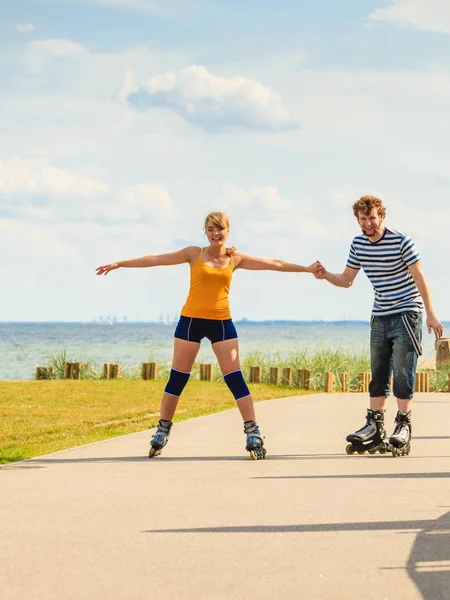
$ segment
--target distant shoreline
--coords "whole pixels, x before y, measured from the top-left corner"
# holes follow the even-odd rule
[[[330,325],[334,326],[347,325],[369,325],[371,320],[311,320],[307,321],[303,320],[285,320],[277,319],[255,320],[241,319],[233,321],[237,325],[266,326],[276,325],[293,326],[326,326]],[[173,321],[166,323],[162,323],[158,321],[63,321],[0,321],[0,325],[97,325],[102,326],[106,325],[123,326],[148,325],[165,327],[174,325],[177,321]],[[450,328],[450,321],[442,321],[443,325]]]
[[[120,326],[137,325],[148,325],[163,326],[172,325],[176,322],[163,323],[156,321],[117,321],[111,322],[107,321],[103,322],[97,321],[0,321],[0,325],[91,325],[106,325],[108,324]],[[240,319],[233,322],[238,325],[255,325],[259,326],[266,325],[343,325],[351,324],[358,325],[367,325],[371,322],[368,320],[337,320],[333,321],[317,320],[303,321],[305,320],[288,320],[270,319],[258,321],[254,320]]]

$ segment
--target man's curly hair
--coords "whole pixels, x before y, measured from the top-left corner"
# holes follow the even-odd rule
[[[386,214],[386,209],[383,204],[383,202],[380,198],[370,195],[364,195],[352,205],[354,216],[357,218],[360,212],[367,215],[374,209],[376,209],[379,216],[384,218]]]

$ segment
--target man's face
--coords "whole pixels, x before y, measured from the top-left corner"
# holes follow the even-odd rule
[[[377,209],[373,209],[367,214],[359,211],[357,219],[360,226],[363,234],[369,238],[373,238],[377,236],[382,228],[382,224],[384,217],[379,215]]]

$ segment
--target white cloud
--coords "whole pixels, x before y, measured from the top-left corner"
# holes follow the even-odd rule
[[[107,186],[104,182],[73,174],[50,164],[44,159],[36,159],[26,160],[16,157],[6,160],[0,160],[0,192],[6,196],[14,194],[32,195],[37,194],[49,197],[53,196],[62,197],[80,197],[85,198],[103,195],[107,193]]]
[[[298,126],[283,105],[280,96],[258,82],[244,77],[219,77],[209,72],[204,66],[193,65],[176,72],[170,72],[151,78],[128,94],[127,99],[131,106],[144,110],[156,107],[172,109],[189,122],[206,130],[232,129],[240,128],[270,130],[291,129]]]
[[[450,2],[447,0],[393,0],[393,5],[376,9],[369,18],[374,21],[380,21],[394,23],[404,26],[408,26],[427,31],[433,31],[450,34]]]
[[[116,190],[107,196],[108,186],[102,181],[80,176],[50,164],[43,159],[25,160],[16,157],[8,160],[0,160],[0,216],[20,218],[25,221],[36,220],[58,222],[91,222],[109,226],[133,223],[155,224],[168,219],[174,214],[174,206],[170,194],[161,184],[145,183]]]
[[[68,261],[72,264],[80,262],[81,256],[79,252],[65,243],[58,238],[56,233],[49,228],[45,228],[31,224],[25,222],[5,219],[0,219],[0,238],[5,248],[8,248],[8,254],[13,257],[18,264],[26,264],[29,271],[29,263],[36,263],[42,260],[46,261],[45,269],[54,264],[64,263]]]
[[[252,186],[247,190],[228,185],[223,187],[222,195],[228,208],[238,208],[251,207],[255,210],[262,210],[271,212],[286,211],[294,208],[295,204],[292,200],[288,199],[282,197],[277,187],[273,186]]]
[[[25,24],[20,24],[16,25],[16,28],[19,32],[24,33],[24,34],[29,33],[35,30],[35,26],[33,24],[27,23],[23,23]]]
[[[29,66],[33,71],[38,72],[48,67],[55,68],[55,63],[63,61],[67,64],[68,60],[73,61],[88,57],[89,53],[85,47],[68,39],[53,38],[49,39],[36,40],[29,43],[25,53],[25,58]]]
[[[120,8],[135,11],[143,12],[151,14],[160,14],[177,18],[181,15],[192,10],[198,11],[198,7],[192,1],[184,0],[46,0],[51,3],[75,3],[93,5],[97,5],[112,8]]]
[[[174,212],[174,206],[169,193],[164,187],[158,184],[140,184],[124,190],[118,202],[110,206],[103,218],[106,223],[111,222],[142,222],[153,223],[162,219],[166,219],[172,216]]]

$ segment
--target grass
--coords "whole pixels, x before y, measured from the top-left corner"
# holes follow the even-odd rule
[[[26,459],[72,447],[144,430],[155,426],[159,418],[160,402],[165,384],[164,380],[148,381],[130,379],[100,380],[0,381],[0,464]],[[182,395],[174,421],[180,421],[233,408],[237,406],[224,383],[190,381]],[[306,393],[296,389],[264,384],[252,384],[250,388],[255,401]]]

